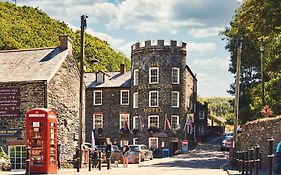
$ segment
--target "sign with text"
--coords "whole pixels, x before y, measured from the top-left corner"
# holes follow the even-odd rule
[[[20,137],[21,135],[21,130],[19,129],[0,129],[0,137],[6,138],[7,137]]]
[[[4,87],[0,88],[0,117],[20,117],[20,88],[14,87]]]

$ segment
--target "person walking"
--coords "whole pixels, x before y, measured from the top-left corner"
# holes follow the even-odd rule
[[[126,142],[128,141],[124,142],[124,146],[122,148],[123,162],[123,167],[128,167],[128,158],[130,150],[129,145],[128,147],[128,142]]]
[[[107,165],[107,169],[111,169],[111,158],[112,148],[112,144],[110,140],[110,138],[106,138],[105,142],[106,146],[105,150],[106,156]]]

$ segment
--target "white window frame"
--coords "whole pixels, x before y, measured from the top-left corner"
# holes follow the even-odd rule
[[[172,70],[172,84],[179,84],[180,82],[180,69],[175,67],[173,67]],[[173,73],[175,69],[177,72],[177,77],[175,78],[177,78],[175,82],[173,78]]]
[[[135,86],[139,84],[139,69],[135,69],[134,72],[134,77],[133,81]]]
[[[138,108],[138,92],[135,92],[133,95],[133,108]],[[137,99],[136,97],[137,95]]]
[[[149,91],[149,107],[158,107],[159,105],[159,92],[157,91]],[[157,99],[156,100],[157,104],[156,105],[152,105],[151,102],[152,98],[151,100],[151,94],[156,92],[157,94]]]
[[[94,112],[93,117],[93,129],[97,129],[95,127],[95,116],[100,115],[101,115],[101,128],[103,128],[103,114],[99,114],[97,113],[95,114]]]
[[[149,70],[149,84],[158,84],[159,82],[159,67],[150,67]],[[154,82],[151,81],[152,77],[151,72],[153,70],[157,70],[157,75],[156,76],[157,80],[158,81]]]
[[[26,145],[9,145],[8,148],[8,156],[10,160],[13,159],[15,160],[14,163],[11,163],[12,168],[13,170],[18,169],[16,170],[21,169],[25,169],[22,167],[25,167],[26,161],[26,156],[22,156],[25,154],[26,150]],[[17,147],[21,148],[19,149],[21,150],[17,150]],[[12,153],[12,149],[14,149],[13,154]],[[16,167],[20,166],[19,167],[19,168]]]
[[[157,145],[156,149],[157,148],[160,146],[158,145],[159,143],[158,137],[149,137],[149,148],[151,148],[151,141],[152,139],[156,139]]]
[[[199,111],[199,119],[205,119],[205,111]]]
[[[159,116],[157,115],[151,115],[149,116],[148,117],[148,128],[150,128],[150,121],[152,117],[157,117],[157,128],[159,128]]]
[[[140,117],[138,116],[133,116],[133,129],[139,129],[140,126],[138,125],[140,125],[139,122],[140,124],[139,120],[137,124],[136,122],[136,119],[140,120]],[[137,125],[138,127],[136,127]]]
[[[121,90],[120,93],[120,104],[123,105],[129,105],[129,90]],[[127,93],[128,95],[128,102],[126,103],[123,102],[123,98],[122,97],[123,93]]]
[[[179,92],[177,91],[172,91],[171,98],[171,106],[175,108],[179,108]],[[175,106],[173,103],[173,94],[177,94],[177,103]]]
[[[171,120],[171,128],[174,129],[179,129],[177,128],[179,125],[179,116],[177,115],[172,115],[171,118],[170,122]],[[172,123],[173,119],[172,121],[173,118],[177,118],[176,121],[175,127],[173,127],[173,121]]]
[[[95,94],[93,95],[94,97],[93,96],[94,105],[102,105],[102,91],[100,90],[95,90],[93,93]],[[101,95],[101,99],[100,103],[96,103],[96,93],[100,93]]]
[[[126,115],[128,119],[128,126],[130,129],[130,114],[126,113],[120,113],[119,116],[119,129],[121,129],[123,127],[122,123],[122,119],[121,121],[123,115]]]
[[[139,144],[138,143],[138,138],[133,138],[132,141],[133,145]]]

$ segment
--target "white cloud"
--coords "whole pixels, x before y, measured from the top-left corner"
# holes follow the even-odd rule
[[[216,44],[214,43],[187,43],[187,47],[188,53],[199,53],[203,54],[205,53],[209,54],[212,53],[216,51]]]
[[[192,36],[196,38],[208,37],[213,36],[218,36],[220,31],[222,31],[225,29],[222,27],[209,27],[207,28],[194,28],[190,29],[188,33]]]
[[[223,79],[218,78],[211,75],[208,75],[204,73],[199,73],[198,75],[197,73],[198,85],[198,95],[202,97],[229,97],[230,95],[226,92],[229,88],[229,84]],[[213,93],[210,93],[211,92]]]
[[[131,47],[134,43],[131,42],[127,43],[122,39],[120,38],[115,38],[106,33],[98,32],[94,31],[91,29],[87,29],[87,33],[88,32],[93,36],[95,36],[99,38],[108,42],[109,44],[114,50],[122,52],[125,55],[129,58],[130,58],[131,51]]]
[[[202,69],[219,69],[223,70],[227,72],[229,65],[230,62],[228,58],[220,58],[214,57],[216,58],[208,59],[195,59],[192,63],[193,65],[201,68]]]
[[[124,29],[128,29],[136,31],[139,33],[158,33],[167,32],[171,34],[176,34],[181,29],[188,29],[201,27],[211,27],[222,26],[229,22],[229,16],[234,13],[233,4],[238,3],[235,1],[207,0],[136,0],[118,0],[113,2],[98,0],[63,0],[59,1],[43,0],[38,1],[36,0],[27,0],[25,1],[19,1],[18,4],[23,5],[29,5],[40,8],[48,13],[51,17],[71,23],[79,23],[81,14],[86,14],[89,16],[88,21],[89,24],[98,22],[102,22],[109,30]],[[202,31],[198,31],[204,34],[207,32]],[[196,32],[192,29],[191,33]]]

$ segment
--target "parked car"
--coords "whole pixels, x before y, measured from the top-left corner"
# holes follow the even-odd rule
[[[153,152],[145,145],[129,145],[131,151],[136,152],[136,155],[139,157],[140,161],[151,160],[153,159]]]
[[[228,134],[230,135],[225,135],[221,143],[221,150],[224,151],[229,150],[230,149],[232,145],[233,135],[232,135]]]
[[[128,163],[133,164],[139,164],[141,160],[140,161],[140,157],[138,153],[134,151],[130,151],[128,155]]]

